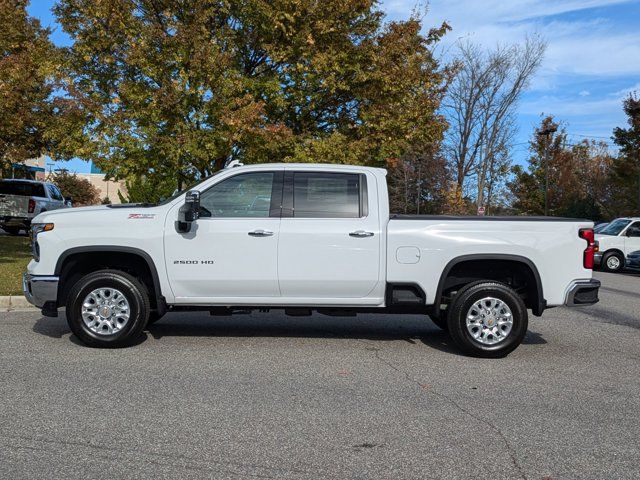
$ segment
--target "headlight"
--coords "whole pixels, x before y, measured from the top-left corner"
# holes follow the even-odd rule
[[[37,240],[38,234],[43,232],[52,230],[54,227],[54,223],[36,223],[31,225],[30,234],[31,241],[32,255],[35,261],[39,261],[40,255],[39,246]]]

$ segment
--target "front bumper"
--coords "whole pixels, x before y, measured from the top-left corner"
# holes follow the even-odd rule
[[[601,281],[594,279],[582,280],[573,282],[567,293],[565,301],[565,306],[580,306],[593,305],[599,301],[598,295],[598,291],[601,285]]]
[[[625,263],[625,267],[628,269],[635,270],[640,270],[640,257],[636,256],[628,256]]]
[[[23,273],[23,291],[26,298],[32,305],[41,308],[57,305],[57,300],[59,277],[55,276],[32,275],[28,273]]]

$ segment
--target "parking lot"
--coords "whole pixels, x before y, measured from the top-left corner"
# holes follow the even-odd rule
[[[171,314],[149,329],[140,345],[122,350],[93,350],[80,345],[70,334],[63,316],[53,320],[32,312],[0,312],[0,477],[5,478],[168,478],[431,478],[640,478],[640,276],[596,273],[603,283],[600,304],[586,309],[559,308],[547,311],[543,318],[531,317],[526,342],[506,359],[487,360],[464,357],[451,347],[446,335],[421,316],[360,315],[354,318],[311,317],[293,318],[277,313],[215,317],[200,313]]]

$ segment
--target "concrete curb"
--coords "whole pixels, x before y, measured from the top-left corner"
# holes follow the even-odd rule
[[[0,311],[23,310],[38,310],[37,308],[29,303],[24,296],[20,295],[11,295],[9,296],[0,296]]]

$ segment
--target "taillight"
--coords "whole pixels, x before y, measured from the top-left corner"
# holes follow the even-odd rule
[[[579,229],[579,237],[587,241],[587,247],[584,251],[583,258],[583,264],[584,268],[589,269],[593,269],[594,263],[594,255],[597,248],[595,240],[595,236],[594,231],[592,228]]]
[[[35,208],[36,204],[34,200],[33,199],[29,199],[28,206],[28,213],[34,213]]]

